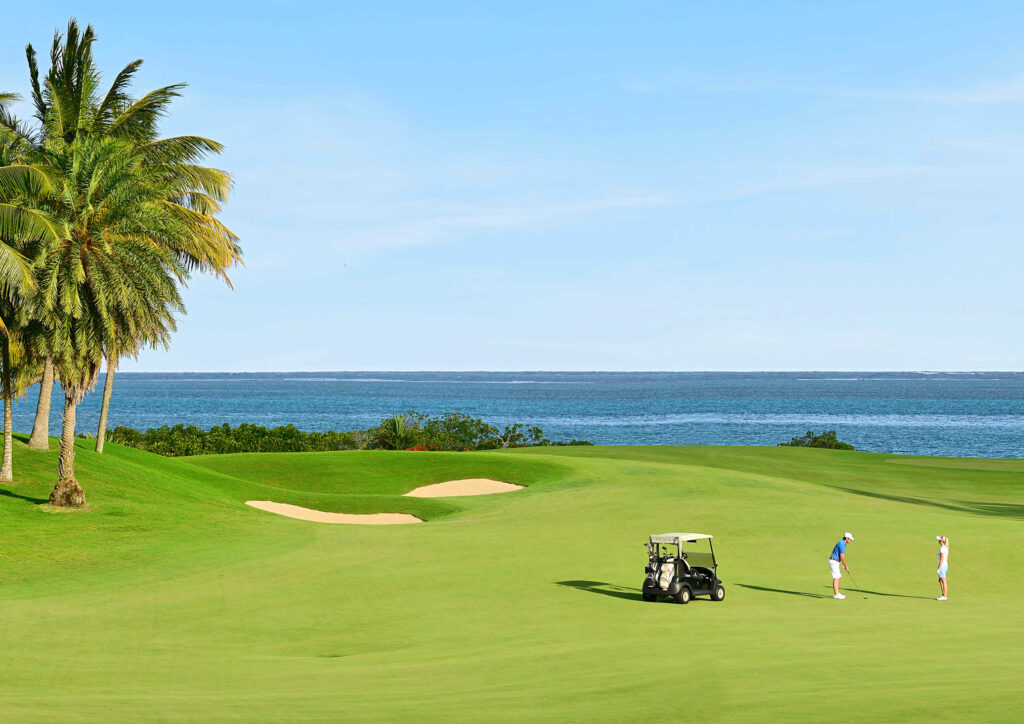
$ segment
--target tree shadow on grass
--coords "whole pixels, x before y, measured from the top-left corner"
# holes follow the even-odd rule
[[[902,496],[837,486],[827,485],[827,487],[857,495],[878,499],[924,506],[934,507],[946,510],[984,516],[1000,517],[1024,520],[1024,504],[998,503],[975,501],[936,500],[906,496]]]
[[[18,499],[37,504],[44,504],[49,502],[47,498],[38,498],[17,493],[13,491],[1,488],[0,489],[0,496],[4,496]]]
[[[638,601],[642,601],[642,596],[638,589],[614,585],[605,582],[585,580],[569,580],[556,582],[557,585],[569,587],[584,591],[627,600]]]
[[[832,598],[832,596],[807,592],[773,588],[744,584],[735,584],[743,588],[765,592],[777,593],[789,595],[816,598]]]

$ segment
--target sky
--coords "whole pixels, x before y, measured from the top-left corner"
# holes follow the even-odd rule
[[[1017,3],[606,2],[512,3],[271,2],[79,3],[37,1],[7,13],[0,34],[0,90],[28,93],[23,46],[31,41],[45,59],[53,33],[73,16],[97,29],[96,59],[108,79],[132,59],[145,59],[135,92],[184,81],[190,85],[161,130],[212,137],[228,149],[211,163],[232,172],[236,187],[222,218],[241,238],[246,264],[232,273],[233,290],[212,278],[194,277],[184,297],[188,309],[169,350],[146,351],[120,368],[132,371],[461,370],[1023,370],[1021,272],[1024,262],[1024,5]]]

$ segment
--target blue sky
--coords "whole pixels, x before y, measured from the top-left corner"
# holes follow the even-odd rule
[[[71,14],[96,26],[98,60],[109,77],[135,57],[146,60],[136,91],[185,80],[190,87],[163,128],[168,135],[197,132],[228,144],[217,164],[234,173],[237,188],[223,218],[242,237],[247,266],[234,274],[235,289],[196,277],[185,297],[189,310],[169,351],[148,351],[122,369],[237,371],[344,369],[556,370],[1024,369],[1021,284],[1024,242],[1024,7],[1016,3],[686,3],[292,3],[282,2],[72,3],[39,1],[7,14],[0,44],[0,89],[27,92],[23,44],[42,50]]]

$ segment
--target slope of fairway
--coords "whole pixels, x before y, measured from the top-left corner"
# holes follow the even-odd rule
[[[1023,461],[933,459],[785,448],[583,448],[452,454],[365,452],[245,455],[169,460],[112,445],[98,457],[83,443],[78,452],[79,475],[90,501],[86,511],[53,511],[43,504],[53,479],[57,453],[35,453],[16,442],[16,484],[0,487],[3,667],[0,712],[10,721],[311,720],[629,720],[695,717],[714,720],[901,721],[924,719],[1009,720],[1017,716],[1024,638],[1019,590],[1024,524]],[[682,529],[713,533],[728,596],[724,603],[648,604],[639,599],[647,534]],[[403,526],[322,525],[268,514],[243,505],[246,500],[271,500],[339,513],[411,513],[428,523]],[[402,495],[422,485],[467,478],[487,478],[527,486],[513,494],[432,500]],[[846,528],[857,536],[847,555],[864,593],[832,601],[825,558]],[[951,537],[950,602],[935,602],[935,536]]]

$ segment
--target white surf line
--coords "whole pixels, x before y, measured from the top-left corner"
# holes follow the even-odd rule
[[[246,505],[265,511],[296,519],[313,522],[336,524],[387,525],[422,523],[426,521],[410,514],[400,513],[353,514],[336,513],[316,510],[294,505],[267,501],[246,501]]]
[[[524,486],[488,479],[476,478],[450,481],[419,487],[405,494],[406,497],[433,498],[471,496],[510,492],[524,488]]]

